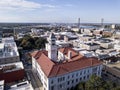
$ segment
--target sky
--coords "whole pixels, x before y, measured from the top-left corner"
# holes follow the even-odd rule
[[[19,22],[42,23],[74,23],[78,21],[78,18],[80,18],[81,22],[84,23],[99,23],[101,22],[101,18],[104,18],[104,23],[120,23],[120,0],[0,0],[0,22]]]

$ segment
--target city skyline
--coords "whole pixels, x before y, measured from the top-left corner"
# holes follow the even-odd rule
[[[120,14],[119,11],[120,5],[120,1],[118,0],[0,0],[0,22],[31,22],[35,23],[46,22],[44,23],[53,22],[58,22],[66,23],[77,22],[78,18],[80,18],[82,23],[99,23],[101,22],[101,18],[104,18],[104,22],[107,23],[120,23],[120,17],[119,19]]]

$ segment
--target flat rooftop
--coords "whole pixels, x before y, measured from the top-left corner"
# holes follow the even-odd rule
[[[8,37],[6,38],[2,38],[2,43],[0,43],[0,49],[2,49],[2,51],[0,53],[0,58],[5,58],[10,57],[19,56],[19,55],[16,43],[15,42],[13,37]]]
[[[102,39],[104,38],[97,40],[100,41],[102,43],[109,43],[113,41],[109,39]]]
[[[95,46],[100,44],[94,43],[85,43],[90,46]]]
[[[14,37],[5,37],[7,38],[2,38],[2,42],[5,43],[9,43],[14,42]]]
[[[66,42],[63,40],[58,40],[57,39],[56,44],[70,44],[70,42]]]
[[[0,65],[0,73],[5,73],[14,71],[24,69],[22,62],[14,62],[16,63],[12,63]]]
[[[19,83],[11,86],[9,90],[21,90],[19,89],[24,90],[33,90],[33,88],[31,84],[27,81],[25,81],[20,83]]]

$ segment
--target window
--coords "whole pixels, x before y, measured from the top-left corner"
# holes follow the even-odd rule
[[[89,74],[89,69],[88,72]]]
[[[52,43],[52,45],[55,45],[55,43]]]
[[[76,76],[78,76],[78,73],[76,73]]]
[[[72,83],[74,83],[74,80],[72,80]]]
[[[84,77],[84,81],[86,77],[84,75],[83,79]]]
[[[89,79],[89,75],[87,75],[88,80]]]
[[[86,71],[86,69],[84,72],[85,75]]]
[[[51,90],[54,90],[54,86],[51,86]]]
[[[74,73],[72,76],[73,79],[74,75]]]
[[[60,81],[58,77],[58,83]]]
[[[82,79],[83,78],[80,78],[80,82]]]
[[[62,76],[60,79],[60,83],[62,80]]]
[[[70,77],[71,76],[68,76],[68,80]]]
[[[67,84],[68,85],[71,83],[68,81]]]
[[[58,82],[64,81],[65,79],[65,77],[60,77],[59,79],[58,77]]]
[[[96,67],[92,69],[94,73],[95,72],[97,71],[97,67]]]
[[[60,84],[60,88],[62,88],[62,84]]]
[[[82,75],[82,71],[81,70],[80,75]]]
[[[53,80],[52,79],[51,84],[53,84]]]
[[[98,72],[99,76],[101,73],[99,70]]]
[[[63,77],[63,82],[65,79],[65,77]]]
[[[78,82],[78,79],[76,79],[76,82]]]

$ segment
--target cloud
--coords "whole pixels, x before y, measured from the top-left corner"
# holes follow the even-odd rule
[[[72,4],[66,4],[63,6],[70,7],[75,6]]]
[[[21,9],[28,10],[32,10],[42,8],[54,8],[55,6],[54,5],[46,4],[42,4],[31,1],[25,0],[0,0],[0,10],[16,10]]]

